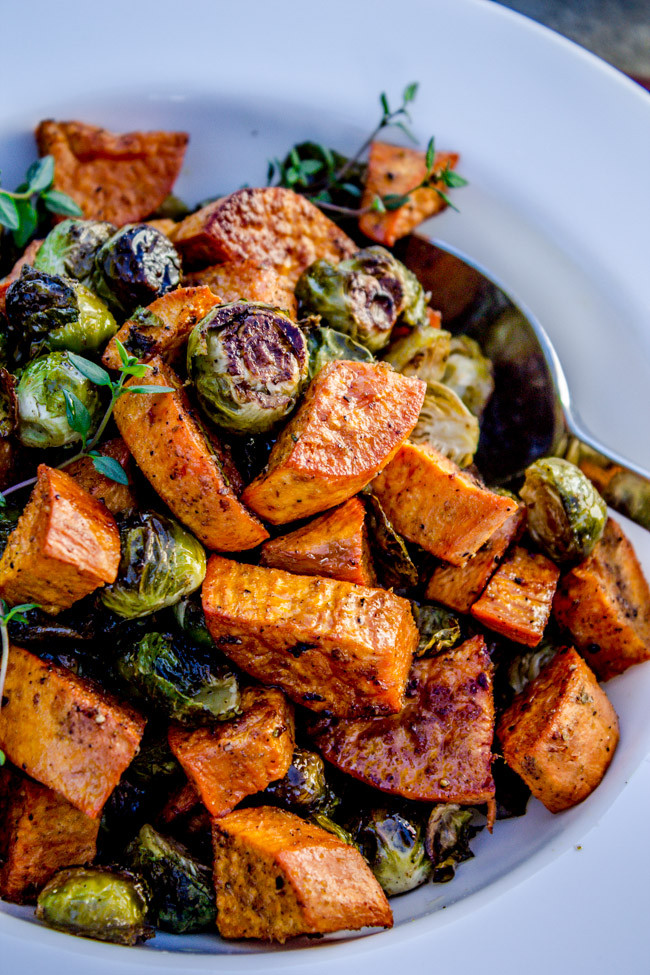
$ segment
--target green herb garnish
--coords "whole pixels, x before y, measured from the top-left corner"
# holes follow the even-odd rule
[[[51,213],[74,217],[83,217],[82,209],[67,194],[52,188],[55,164],[52,156],[48,155],[34,162],[27,171],[25,179],[14,192],[0,188],[0,224],[12,232],[13,239],[17,247],[23,248],[34,235],[44,208]]]

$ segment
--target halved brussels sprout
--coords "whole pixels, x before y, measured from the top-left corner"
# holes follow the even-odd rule
[[[323,759],[317,753],[296,747],[289,769],[284,777],[268,785],[264,794],[272,797],[283,806],[302,809],[314,809],[326,803],[328,798],[328,790],[325,775],[325,767]]]
[[[523,692],[530,682],[536,679],[543,667],[555,657],[559,649],[558,645],[544,638],[538,646],[516,656],[511,660],[507,670],[509,686],[516,695]]]
[[[420,636],[418,646],[415,652],[416,658],[434,656],[457,645],[462,640],[462,633],[459,619],[453,612],[438,604],[422,604],[418,605],[414,603],[413,608],[414,615]]]
[[[374,362],[375,358],[366,347],[353,340],[350,336],[327,327],[318,326],[309,330],[307,336],[307,343],[309,355],[309,380],[313,379],[325,365],[332,361],[343,360]]]
[[[538,460],[528,467],[520,494],[526,505],[528,532],[536,543],[554,561],[560,563],[580,560],[587,557],[602,536],[607,518],[607,511],[605,502],[591,482],[578,467],[563,459],[553,457]]]
[[[490,360],[484,356],[478,343],[467,335],[458,335],[451,339],[449,354],[441,381],[455,392],[472,413],[480,418],[494,390],[493,366]]]
[[[134,689],[139,697],[160,709],[170,717],[182,722],[195,723],[228,719],[239,713],[240,696],[237,678],[227,665],[221,661],[215,648],[206,649],[194,645],[182,636],[153,632],[147,634],[124,651],[118,659],[118,670],[123,679]]]
[[[215,892],[210,868],[196,860],[182,844],[157,832],[150,824],[144,824],[126,852],[130,868],[144,878],[151,894],[150,909],[153,923],[160,929],[179,934],[194,932],[215,926],[216,916]]]
[[[415,328],[407,335],[392,343],[388,351],[383,358],[397,371],[404,375],[415,376],[429,383],[441,381],[444,373],[451,346],[451,334],[443,329],[428,324]]]
[[[432,865],[425,848],[423,825],[415,816],[393,808],[379,807],[360,813],[351,826],[351,834],[386,894],[391,896],[407,892],[425,883],[431,877]]]
[[[209,649],[214,647],[214,642],[208,630],[202,605],[200,595],[194,594],[178,601],[172,608],[172,612],[177,624],[189,640],[198,646]]]
[[[23,371],[15,391],[18,417],[17,436],[24,446],[44,449],[64,446],[81,440],[81,435],[72,429],[68,421],[64,391],[74,394],[87,409],[91,419],[90,432],[94,431],[101,417],[101,402],[97,387],[75,367],[66,352],[58,351],[40,357],[29,363]]]
[[[478,421],[453,390],[442,383],[428,383],[423,406],[417,424],[410,437],[413,442],[429,444],[461,467],[465,467],[471,464],[478,445],[480,431]]]
[[[145,616],[178,602],[180,598],[193,592],[201,586],[206,570],[206,553],[196,538],[171,519],[153,512],[135,512],[120,519],[121,561],[116,581],[102,590],[101,600],[105,607],[122,617],[133,619]]]
[[[427,824],[425,841],[427,854],[433,865],[432,880],[437,883],[449,882],[454,876],[457,865],[475,856],[469,848],[469,841],[477,833],[477,827],[473,825],[475,810],[452,803],[441,803],[433,807]]]
[[[36,916],[50,927],[76,935],[126,945],[133,945],[152,937],[154,932],[147,923],[147,900],[142,881],[125,871],[113,871],[96,867],[73,867],[58,871],[41,892],[37,900]]]
[[[114,313],[126,318],[139,306],[148,306],[157,298],[180,286],[181,264],[178,253],[170,240],[157,229],[146,224],[125,225],[108,239],[96,253],[92,277],[93,288],[99,296],[105,300]]]
[[[90,287],[95,255],[103,244],[116,232],[116,228],[108,222],[66,219],[55,226],[46,236],[37,253],[34,262],[34,268],[51,274],[75,279]]]
[[[416,277],[388,251],[379,246],[371,246],[335,266],[322,259],[315,262],[303,272],[296,286],[295,292],[301,314],[321,315],[324,325],[348,335],[374,352],[384,347],[389,341],[392,329],[398,320],[412,326],[422,325],[426,320],[426,296]]]
[[[195,385],[199,402],[208,417],[216,424],[234,433],[267,433],[293,409],[307,379],[308,367],[307,345],[304,334],[283,311],[268,305],[239,301],[217,306],[195,326],[189,338],[187,350],[187,370]]]
[[[381,504],[375,495],[371,494],[367,496],[367,508],[369,540],[373,556],[373,561],[379,577],[386,588],[404,590],[416,587],[419,581],[418,571],[401,536],[396,532],[387,517]]]

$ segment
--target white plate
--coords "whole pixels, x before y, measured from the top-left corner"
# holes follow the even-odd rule
[[[461,215],[448,211],[431,225],[431,233],[488,267],[538,318],[556,344],[580,412],[591,430],[638,462],[650,468],[650,370],[647,283],[650,212],[650,98],[621,75],[568,42],[486,0],[350,4],[337,0],[317,6],[283,0],[241,3],[237,8],[207,2],[112,2],[101,7],[32,0],[27,31],[25,7],[3,13],[3,56],[1,67],[0,158],[4,186],[15,185],[35,152],[29,130],[41,117],[80,118],[118,129],[176,127],[191,131],[192,141],[178,191],[192,201],[247,183],[264,182],[267,159],[303,137],[315,138],[345,151],[357,146],[376,117],[381,89],[395,101],[406,83],[417,79],[422,87],[414,107],[415,129],[423,140],[435,132],[439,147],[459,149],[470,187],[455,194]],[[650,750],[646,702],[650,697],[650,666],[644,665],[607,685],[623,724],[621,745],[603,785],[582,806],[554,818],[535,802],[524,819],[498,824],[493,837],[483,833],[475,843],[477,858],[462,867],[451,886],[427,886],[393,902],[397,923],[393,931],[337,944],[220,958],[161,954],[160,947],[202,952],[243,950],[203,937],[183,940],[158,936],[149,946],[135,951],[68,938],[18,919],[30,912],[1,905],[2,958],[36,968],[45,960],[54,973],[86,970],[90,957],[95,972],[143,970],[234,971],[336,968],[349,973],[366,963],[379,973],[400,963],[481,965],[489,970],[542,972],[552,959],[560,972],[573,950],[582,970],[607,970],[607,959],[634,959],[644,943],[639,902],[645,902],[648,844],[639,822],[650,797],[648,766],[635,779],[636,796],[622,795],[597,832],[591,832]],[[581,900],[595,911],[608,909],[607,931],[596,941],[590,919],[574,901],[577,878],[593,876],[603,880],[582,893]],[[650,574],[650,535],[631,525],[630,531]],[[580,859],[567,853],[540,875],[538,870],[578,844],[584,846]]]

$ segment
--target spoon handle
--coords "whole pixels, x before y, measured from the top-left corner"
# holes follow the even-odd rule
[[[564,454],[565,458],[578,466],[596,487],[609,506],[626,516],[650,532],[650,474],[606,448],[582,431],[574,430]]]

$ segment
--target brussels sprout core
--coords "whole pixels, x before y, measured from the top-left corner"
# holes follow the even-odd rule
[[[72,393],[81,401],[90,414],[92,431],[100,420],[101,403],[96,386],[79,372],[65,352],[59,351],[35,359],[23,371],[16,390],[16,401],[18,417],[17,435],[23,446],[40,448],[60,447],[81,440],[80,434],[72,429],[68,423],[64,390]]]

